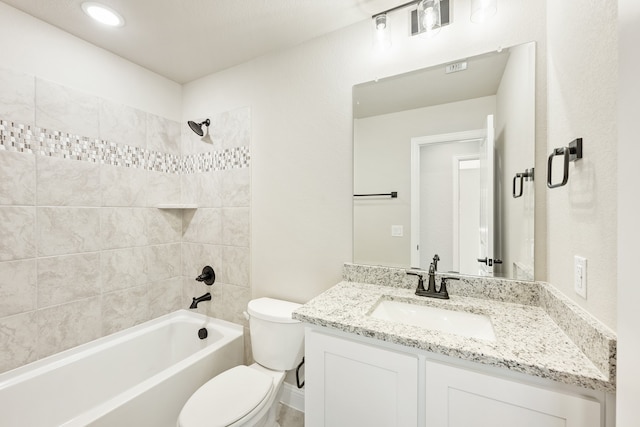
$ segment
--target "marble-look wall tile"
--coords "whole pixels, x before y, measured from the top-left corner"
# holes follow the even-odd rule
[[[249,287],[250,271],[250,251],[248,247],[222,246],[222,260],[220,276],[220,281],[224,283],[230,284],[243,287]]]
[[[114,292],[103,295],[102,320],[102,331],[103,335],[108,335],[149,320],[149,303],[146,285]]]
[[[183,214],[182,210],[166,209],[149,208],[145,210],[145,233],[148,244],[155,244],[176,243],[181,241],[182,233],[182,218]]]
[[[106,165],[101,165],[100,170],[100,179],[101,185],[103,206],[112,207],[125,207],[130,206],[141,207],[146,206],[146,200],[147,196],[146,191],[147,175],[151,173],[141,168],[135,168]]]
[[[247,288],[222,283],[216,284],[209,288],[212,295],[212,300],[205,306],[207,315],[225,320],[248,327],[248,322],[243,314],[247,310],[247,305],[251,298],[251,291]]]
[[[0,262],[0,318],[30,311],[36,309],[36,263],[35,259],[7,262]]]
[[[36,182],[35,166],[36,158],[34,155],[16,152],[0,151],[0,205],[27,205],[31,206],[35,204]]]
[[[188,305],[183,304],[182,277],[175,277],[170,279],[154,282],[147,284],[149,302],[150,318],[155,318],[182,308],[188,308]]]
[[[210,131],[211,139],[215,142],[220,141],[223,149],[250,145],[250,118],[250,107],[246,107],[222,113],[212,117],[211,122]]]
[[[212,172],[183,174],[181,176],[182,203],[195,203],[201,208],[213,208],[222,206],[222,176],[229,171],[210,171]]]
[[[37,201],[39,206],[101,206],[100,166],[94,163],[66,159],[38,156],[37,161]]]
[[[207,129],[205,126],[205,134],[201,137],[194,133],[186,123],[180,125],[181,135],[182,154],[187,154],[204,153],[211,152],[223,149],[222,142],[219,140],[215,141],[212,139],[211,126]],[[203,118],[194,118],[193,120],[200,124],[205,119]]]
[[[153,207],[162,204],[180,203],[181,199],[180,190],[180,181],[175,174],[159,172],[149,172],[147,176],[147,184],[146,188],[147,198],[147,206]]]
[[[178,155],[181,155],[181,127],[180,123],[152,114],[147,114],[147,149]]]
[[[102,281],[102,288],[104,293],[125,289],[142,285],[147,282],[145,247],[134,247],[100,252],[100,269]]]
[[[249,235],[250,173],[249,165],[250,109],[241,109],[211,117],[217,128],[199,139],[184,123],[175,122],[32,77],[0,72],[0,119],[19,122],[18,127],[8,124],[2,132],[15,132],[26,153],[0,152],[0,372],[187,306],[193,298],[208,292],[215,293],[215,302],[203,304],[200,312],[247,325],[242,314],[251,296]],[[194,280],[206,264],[216,269],[217,283],[210,288]],[[156,209],[156,204],[197,203],[198,210]],[[38,140],[22,125],[35,125],[38,132],[45,131]],[[184,160],[186,154],[203,153],[200,157]],[[57,132],[72,134],[57,137]],[[35,155],[28,152],[32,144]]]
[[[92,340],[101,336],[101,297],[95,297],[39,310],[37,312],[37,325],[39,333],[37,353],[37,357],[41,358],[67,349]]]
[[[234,246],[249,246],[250,234],[250,213],[249,208],[222,208],[222,244]]]
[[[43,128],[81,135],[85,137],[99,138],[99,102],[98,98],[61,85],[37,78],[36,83],[36,125]]]
[[[48,256],[97,251],[101,248],[100,229],[100,208],[95,208],[37,207],[38,250],[39,256]]]
[[[4,119],[28,125],[33,125],[35,118],[35,78],[29,75],[2,68],[0,68],[0,116]]]
[[[147,124],[147,114],[143,111],[124,105],[101,99],[99,103],[99,112],[100,138],[106,140],[120,144],[143,148],[147,148],[146,134]]]
[[[246,207],[250,205],[250,168],[229,169],[222,173],[222,184],[221,199],[223,207]]]
[[[100,253],[94,252],[81,254],[42,258],[38,260],[37,272],[38,284],[38,308],[47,307],[101,295],[100,264]]]
[[[181,243],[150,246],[145,247],[145,261],[147,281],[152,282],[173,278],[180,275],[181,265]]]
[[[141,208],[102,208],[100,211],[100,218],[102,249],[113,249],[145,245],[147,243],[145,221],[145,209]]]
[[[182,243],[181,247],[182,253],[182,275],[187,277],[191,282],[202,272],[202,268],[208,265],[212,267],[218,276],[222,271],[222,247],[217,245],[202,244],[196,243]]]
[[[29,258],[35,257],[35,239],[36,209],[33,207],[0,207],[0,261],[6,261]]]
[[[0,318],[0,373],[37,360],[38,328],[36,317],[36,312],[30,312],[13,316]]]
[[[183,224],[182,238],[184,242],[198,243],[219,244],[222,242],[222,229],[223,229],[221,209],[215,208],[205,208],[201,209],[183,212]]]

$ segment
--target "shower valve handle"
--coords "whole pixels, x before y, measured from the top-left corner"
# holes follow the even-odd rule
[[[215,277],[216,279],[215,273],[212,267],[209,266],[205,266],[202,271],[202,274],[198,276],[195,280],[200,282],[204,282],[206,285],[211,286],[215,281]]]

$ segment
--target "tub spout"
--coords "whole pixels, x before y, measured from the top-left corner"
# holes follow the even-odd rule
[[[192,298],[192,302],[189,308],[192,309],[198,308],[197,307],[200,302],[206,301],[210,301],[212,298],[211,294],[208,291],[207,293],[197,298]]]

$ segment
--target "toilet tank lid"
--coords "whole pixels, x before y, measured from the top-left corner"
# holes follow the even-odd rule
[[[253,316],[259,319],[280,323],[299,323],[299,321],[292,318],[292,312],[301,306],[301,304],[270,298],[265,297],[252,300],[248,304],[248,312],[250,316]]]

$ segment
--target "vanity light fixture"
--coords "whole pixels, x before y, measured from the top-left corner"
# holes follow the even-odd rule
[[[81,3],[82,10],[91,18],[105,25],[115,27],[120,27],[124,26],[124,18],[115,10],[109,7],[99,3],[90,1]]]
[[[418,28],[421,37],[431,37],[437,34],[442,27],[441,16],[440,0],[421,0],[418,4],[417,12],[418,14]]]
[[[475,23],[480,23],[484,22],[496,14],[497,10],[497,0],[471,0],[471,21]]]
[[[377,49],[382,50],[387,49],[391,47],[391,41],[389,23],[389,19],[387,13],[383,13],[378,15],[374,16],[372,20],[374,28],[373,35],[374,33],[374,45]]]
[[[400,9],[412,7],[409,13],[410,35],[420,35],[423,37],[430,37],[436,35],[439,31],[441,27],[451,23],[450,16],[450,4],[452,0],[413,0],[384,11],[372,16],[374,45],[378,48],[387,48],[391,46],[389,13]]]

